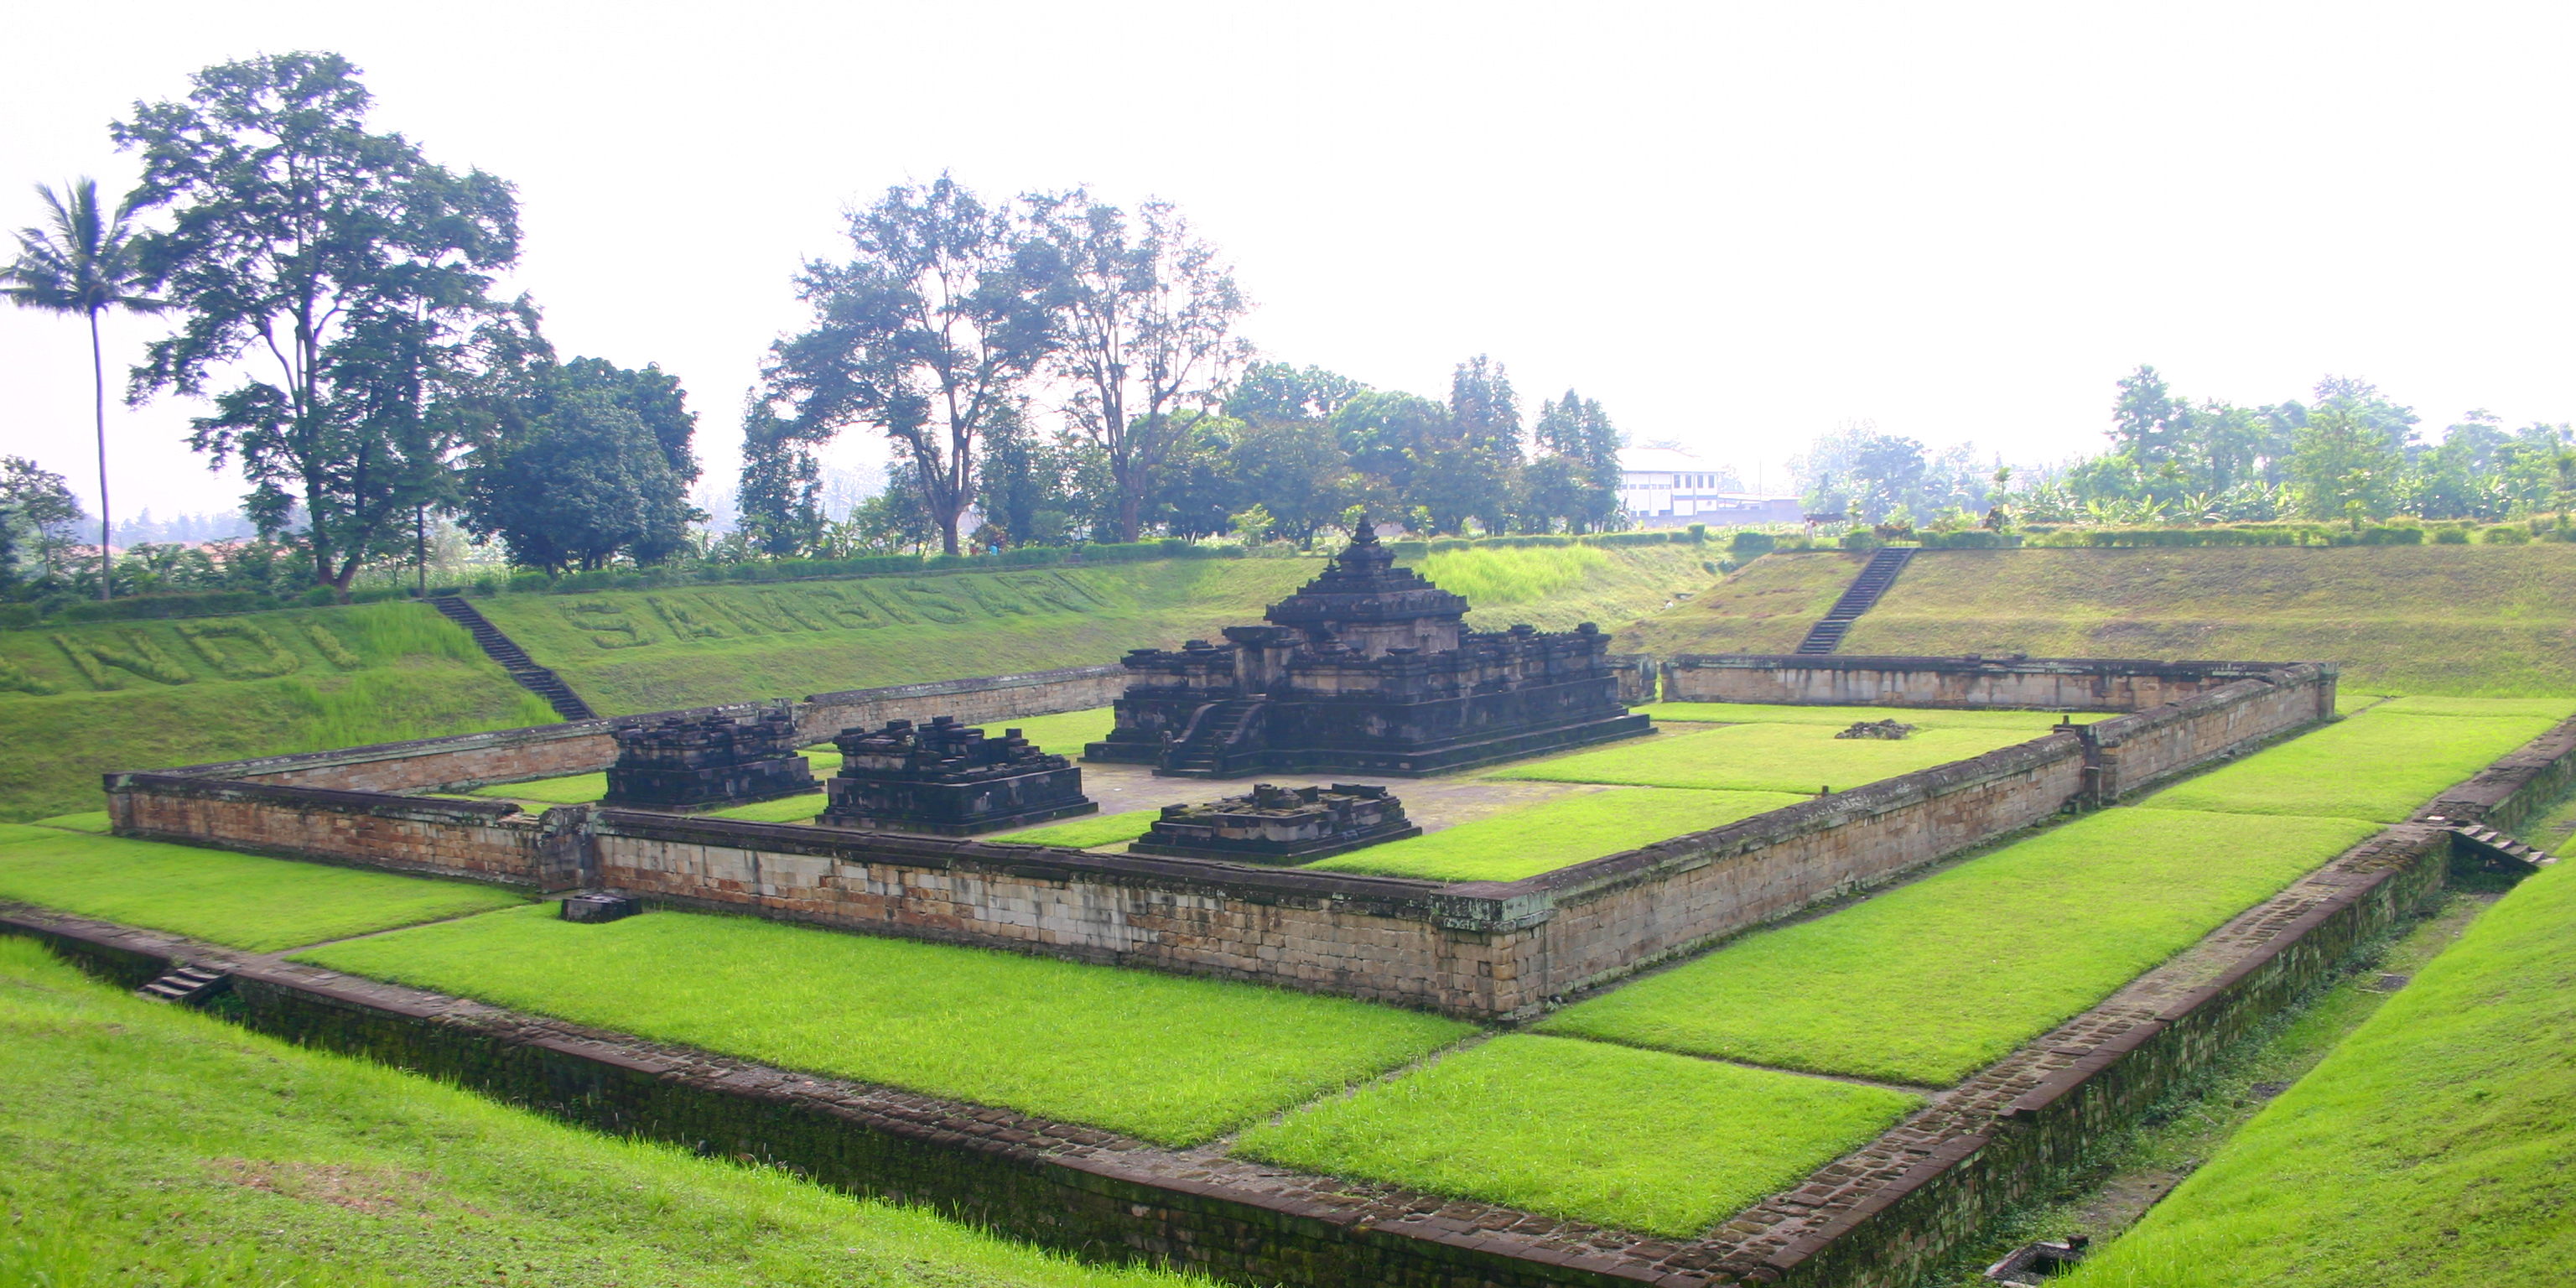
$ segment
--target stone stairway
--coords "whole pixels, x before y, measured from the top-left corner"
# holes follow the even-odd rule
[[[1258,714],[1264,703],[1260,698],[1225,700],[1196,721],[1184,740],[1176,742],[1166,751],[1155,773],[1166,776],[1221,777],[1227,772],[1223,750],[1248,722]]]
[[[1847,588],[1823,618],[1814,625],[1795,651],[1798,655],[1822,655],[1834,653],[1853,621],[1873,607],[1916,552],[1915,547],[1882,547],[1873,554],[1851,586]]]
[[[157,1000],[192,1005],[226,989],[230,982],[229,974],[209,967],[191,964],[177,964],[173,969],[137,990],[138,995]]]
[[[2479,824],[2463,824],[2446,827],[2456,841],[2464,844],[2471,854],[2485,860],[2484,866],[2492,870],[2527,873],[2558,862],[2556,856],[2495,829]]]
[[[504,668],[517,683],[544,698],[561,719],[568,721],[596,719],[599,715],[551,670],[538,665],[514,642],[462,597],[450,595],[430,597],[429,604],[442,614],[466,629],[486,655]]]

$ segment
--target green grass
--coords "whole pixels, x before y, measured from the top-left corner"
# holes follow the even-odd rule
[[[290,610],[192,622],[141,622],[0,631],[0,745],[48,748],[47,754],[0,757],[0,819],[24,820],[99,807],[102,772],[148,769],[556,722],[555,713],[482,655],[465,632],[421,604],[381,603],[344,608]],[[154,654],[174,667],[158,679],[115,667],[102,667],[100,690],[54,640],[55,635],[138,659]],[[180,632],[182,628],[256,631],[259,638],[214,635],[206,640],[222,662],[211,661]],[[312,634],[325,631],[336,661]]]
[[[1114,710],[1108,706],[1081,711],[989,721],[983,725],[989,736],[999,737],[1009,728],[1019,728],[1030,742],[1047,752],[1079,759],[1086,744],[1104,739],[1114,726]]]
[[[496,886],[361,870],[116,837],[59,832],[0,845],[0,897],[76,914],[180,934],[260,953],[521,904],[523,896]]]
[[[708,811],[705,816],[753,822],[786,823],[805,823],[819,815],[828,803],[826,792],[817,791]]]
[[[2255,824],[2233,815],[2113,809],[2043,832],[1828,915],[1744,936],[1705,956],[1561,1011],[1538,1025],[1544,1031],[1776,1066],[1947,1086],[2099,999],[2378,829],[2353,819],[2277,817]]]
[[[2109,1245],[2066,1281],[2070,1288],[2197,1288],[2256,1283],[2282,1288],[2472,1288],[2563,1283],[2576,1257],[2576,995],[2576,944],[2566,932],[2576,915],[2576,868],[2562,864],[2531,877],[2473,923],[2458,943],[2434,959],[2314,1069],[2268,1106],[2124,1237]]]
[[[2576,602],[2564,590],[2576,581],[2576,546],[2473,546],[2100,550],[1926,551],[1916,556],[1879,605],[1859,619],[1841,646],[1842,653],[1958,654],[2024,652],[2037,656],[2319,660],[2341,664],[2343,686],[2362,692],[2503,696],[2576,695]],[[1687,630],[1668,628],[1658,637],[1665,651],[1716,651],[1691,641]],[[1738,576],[1762,573],[1767,557]],[[1725,631],[1702,631],[1715,644]]]
[[[2238,762],[2176,784],[2139,803],[2145,808],[2272,815],[2277,814],[2344,817],[2388,823],[2403,819],[2433,797],[2548,729],[2555,721],[2546,715],[2406,715],[2392,702],[2344,720]]]
[[[1865,556],[1836,552],[1766,555],[1674,607],[1643,616],[1616,634],[1614,649],[1658,654],[1743,652],[1790,653],[1856,577]]]
[[[1335,1098],[1244,1133],[1236,1153],[1333,1175],[1398,1183],[1442,1194],[1481,1198],[1539,1212],[1676,1237],[1690,1237],[1878,1133],[1921,1101],[1896,1091],[1559,1038],[1508,1034],[1344,1098]]]
[[[1640,788],[1615,788],[1547,800],[1404,840],[1369,847],[1307,865],[1309,870],[1362,873],[1446,881],[1511,881],[1736,821],[1806,799],[1791,793]]]
[[[2568,698],[2490,698],[2411,695],[2393,698],[2375,709],[2382,714],[2471,716],[2521,716],[2556,722],[2576,714],[2576,701]]]
[[[471,789],[468,796],[528,802],[540,804],[586,804],[598,801],[608,789],[604,770],[586,773],[492,785]]]
[[[1926,729],[2022,730],[2027,738],[2044,735],[2062,720],[2084,725],[2113,717],[2111,712],[2062,713],[2021,710],[1917,708],[1866,706],[1812,706],[1745,703],[1675,701],[1652,703],[1631,709],[1662,722],[1692,723],[1825,725],[1840,729],[1857,722],[1892,719]]]
[[[790,1176],[568,1127],[419,1076],[246,1033],[203,1015],[134,998],[86,978],[24,939],[0,939],[0,1212],[0,1283],[68,1288],[144,1285],[240,1288],[524,1283],[579,1288],[737,1288],[840,1285],[1180,1288],[1205,1281],[1143,1269],[1090,1268],[906,1208],[853,1199]]]
[[[1112,845],[1131,841],[1143,835],[1161,812],[1158,808],[1088,816],[1021,831],[997,834],[982,838],[993,841],[1084,848]]]
[[[1459,1021],[1331,997],[947,945],[838,933],[745,918],[660,912],[595,926],[563,922],[546,906],[327,946],[299,960],[792,1067],[1073,1120],[1172,1144],[1193,1142],[1403,1063],[1473,1030]]]
[[[1815,793],[1826,787],[1840,791],[2021,743],[2043,735],[2046,729],[1925,728],[1902,740],[1838,739],[1828,725],[1746,724],[1655,737],[1500,770],[1490,776],[1501,779],[1600,783],[1658,787]]]
[[[35,820],[39,826],[102,834],[110,832],[112,824],[107,810],[97,810],[60,815]]]

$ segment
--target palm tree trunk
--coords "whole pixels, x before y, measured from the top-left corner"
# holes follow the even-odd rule
[[[104,428],[104,397],[103,368],[97,318],[98,310],[94,307],[87,311],[93,351],[94,402],[99,463],[101,540],[100,558],[101,600],[112,599],[112,566],[109,544],[111,529],[108,489],[108,467]]]

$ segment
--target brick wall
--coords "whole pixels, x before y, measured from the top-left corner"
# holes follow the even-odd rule
[[[508,802],[430,800],[361,792],[142,774],[111,775],[110,812],[116,833],[298,858],[491,881],[549,891],[578,885],[583,807],[565,807],[532,817]]]
[[[2109,804],[2212,761],[2244,753],[2282,735],[2324,721],[2335,711],[2336,675],[2331,667],[2303,665],[2282,668],[2259,678],[2243,679],[2157,707],[2094,723],[2081,729],[2093,765],[2088,804]]]
[[[2279,671],[2283,664],[2225,662],[1835,655],[1818,656],[1725,654],[1676,656],[1663,663],[1665,700],[1795,704],[2029,708],[2058,710],[2135,711],[2175,701],[2242,679]]]

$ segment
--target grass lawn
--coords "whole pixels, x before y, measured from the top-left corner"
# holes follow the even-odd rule
[[[1792,651],[1855,578],[1866,556],[1839,552],[1802,552],[1766,555],[1675,607],[1645,616],[1615,635],[1614,651],[1648,651],[1656,654],[1745,652],[1787,653]]]
[[[2046,729],[1925,728],[1900,741],[1836,738],[1832,726],[1800,724],[1745,724],[1649,738],[1495,771],[1493,778],[1681,788],[1815,793],[1827,786],[1841,791],[2042,737]]]
[[[1632,708],[1661,722],[1824,725],[1840,729],[1857,722],[1893,719],[1925,729],[1967,729],[2024,731],[2028,738],[2046,734],[2061,720],[2084,724],[2111,718],[2116,712],[2061,713],[2023,710],[1967,710],[1865,706],[1814,706],[1713,702],[1660,702]]]
[[[2475,716],[2525,716],[2556,722],[2576,714],[2576,698],[2493,698],[2410,695],[2393,698],[2375,709],[2381,714]]]
[[[1447,881],[1511,881],[1735,821],[1807,799],[1791,793],[1643,788],[1617,788],[1555,798],[1404,840],[1373,846],[1306,865],[1309,870],[1363,873]]]
[[[607,792],[606,771],[489,785],[471,790],[466,795],[547,805],[597,803]],[[721,817],[751,818],[761,821],[780,821],[788,815],[771,816],[781,807],[789,808],[782,799],[710,812]],[[837,770],[842,758],[837,750],[807,750],[801,753],[808,759],[810,772],[819,782]],[[813,808],[800,817],[809,817],[821,809],[820,787],[816,791],[792,800],[814,800]]]
[[[1337,1097],[1246,1132],[1234,1152],[1338,1176],[1382,1181],[1673,1237],[1690,1237],[1869,1138],[1918,1105],[1920,1098],[1895,1091],[1562,1038],[1507,1034],[1347,1097]]]
[[[806,823],[819,815],[828,803],[827,793],[816,791],[792,796],[744,804],[706,812],[703,816],[754,822],[783,823]]]
[[[564,922],[543,906],[327,946],[298,960],[779,1064],[1092,1124],[1171,1144],[1191,1143],[1393,1067],[1474,1031],[1467,1023],[1333,997],[901,939],[845,934],[746,918],[659,912],[594,927]]]
[[[1818,918],[1746,935],[1712,953],[1560,1011],[1539,1025],[1540,1030],[1775,1066],[1945,1087],[2081,1010],[2378,829],[2355,819],[2279,817],[2253,824],[2241,816],[2123,808],[2092,814]]]
[[[2576,581],[2576,545],[2306,548],[1931,550],[1918,553],[1879,604],[1855,623],[1841,652],[1944,655],[2023,652],[2038,656],[2319,660],[2339,663],[2344,686],[2359,692],[2512,696],[2576,695],[2576,603],[2564,590]],[[1657,637],[1663,652],[1718,651],[1731,634],[1704,630],[1708,646],[1670,629]],[[1765,557],[1737,576],[1760,574],[1773,560]]]
[[[1000,842],[1035,844],[1079,848],[1106,846],[1131,841],[1143,835],[1161,812],[1156,808],[1080,817],[1027,830],[989,835],[978,839]]]
[[[1046,1285],[1070,1288],[1180,1288],[1205,1281],[1149,1270],[1087,1267],[914,1210],[857,1200],[785,1175],[579,1130],[410,1074],[249,1034],[203,1015],[121,994],[48,957],[32,940],[0,939],[0,1208],[13,1216],[0,1240],[0,1283],[35,1285],[348,1285],[529,1283],[579,1288],[752,1288],[756,1285]]]
[[[1114,726],[1114,710],[1108,706],[1081,711],[989,721],[983,725],[989,737],[1000,737],[1008,728],[1019,728],[1030,742],[1047,752],[1079,759],[1086,744],[1105,738]]]
[[[2256,1283],[2291,1288],[2541,1285],[2565,1282],[2576,1248],[2576,1011],[2575,868],[2562,864],[2529,878],[2473,923],[2458,943],[2434,959],[2314,1069],[2269,1105],[2140,1222],[2065,1281],[2072,1288],[2195,1288]]]
[[[2138,804],[2149,809],[2346,817],[2387,823],[2401,820],[2436,795],[2556,724],[2549,715],[2406,715],[2394,701],[2160,791]]]
[[[191,846],[59,831],[0,844],[0,897],[86,916],[175,933],[260,953],[522,904],[525,897],[503,887],[277,859]]]
[[[101,834],[111,831],[112,823],[109,813],[102,809],[54,816],[35,820],[38,826]]]

